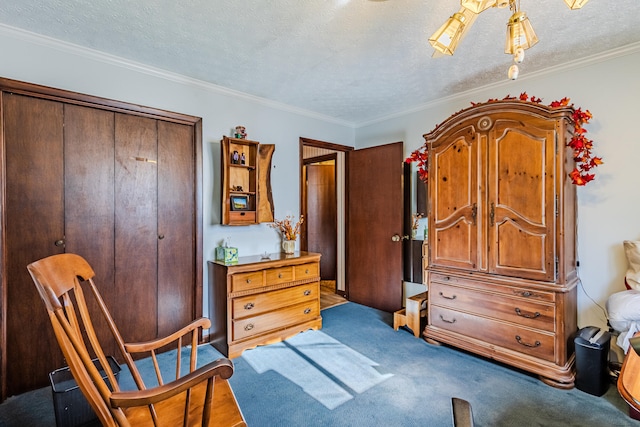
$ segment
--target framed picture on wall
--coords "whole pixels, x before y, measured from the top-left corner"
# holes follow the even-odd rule
[[[245,195],[231,195],[230,198],[231,210],[234,211],[240,211],[249,210],[249,197]]]

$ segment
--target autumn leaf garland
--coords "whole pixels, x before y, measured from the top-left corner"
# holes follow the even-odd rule
[[[572,137],[566,144],[573,150],[573,158],[576,164],[574,168],[569,174],[572,183],[579,186],[583,186],[594,179],[595,175],[592,170],[603,163],[602,158],[593,155],[592,151],[593,145],[593,141],[586,137],[587,130],[584,127],[592,117],[591,111],[578,108],[574,108],[569,99],[565,97],[548,105],[552,108],[559,108],[569,106],[573,108],[573,112],[572,117],[574,124],[574,131]],[[405,160],[406,163],[416,162],[419,176],[422,180],[426,182],[428,177],[428,146],[425,144],[411,153]],[[524,102],[541,103],[542,99],[530,96],[524,91],[518,98],[507,96],[502,100],[513,100],[517,99]],[[494,102],[499,101],[498,99],[490,99],[486,102]],[[471,102],[472,106],[479,104]]]

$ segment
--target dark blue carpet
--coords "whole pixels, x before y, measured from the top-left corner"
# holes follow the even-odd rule
[[[234,359],[236,370],[230,381],[249,427],[292,426],[399,426],[442,427],[452,426],[450,398],[457,397],[468,400],[472,404],[476,425],[481,427],[524,426],[565,427],[640,426],[640,422],[628,417],[628,409],[613,384],[602,398],[577,390],[559,390],[546,385],[530,374],[448,347],[431,345],[404,329],[393,331],[391,314],[352,303],[323,310],[323,333],[345,346],[337,346],[344,357],[344,347],[348,347],[354,358],[376,363],[368,369],[375,369],[382,380],[365,387],[341,379],[327,364],[313,360],[314,365],[351,396],[330,409],[304,390],[314,388],[315,384],[298,385],[273,370],[255,371],[244,356]],[[0,427],[34,426],[41,427],[55,426],[50,387],[31,392],[10,398],[0,406]],[[200,346],[199,365],[219,357],[219,353],[209,345]],[[119,375],[122,389],[134,388],[126,366]],[[149,361],[137,361],[144,377],[152,376]],[[300,372],[301,378],[311,381],[305,372]],[[333,358],[328,350],[324,357]],[[158,356],[163,360],[169,354]]]
[[[450,399],[453,395],[467,400],[472,404],[476,426],[640,426],[639,422],[628,417],[627,408],[613,385],[604,397],[596,397],[578,390],[561,390],[545,385],[534,376],[449,347],[431,345],[404,330],[394,331],[392,327],[392,315],[353,303],[349,303],[322,311],[324,333],[377,363],[376,369],[382,374],[392,374],[389,378],[361,393],[352,393],[353,398],[331,410],[303,391],[300,387],[273,371],[257,374],[243,356],[234,360],[236,371],[230,381],[249,426],[452,426]]]

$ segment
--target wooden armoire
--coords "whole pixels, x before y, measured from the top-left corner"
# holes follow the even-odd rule
[[[48,373],[65,365],[44,306],[26,269],[29,263],[53,254],[72,251],[86,258],[96,272],[96,282],[125,340],[130,341],[148,340],[177,329],[202,313],[201,118],[0,78],[0,154],[2,171],[0,216],[1,220],[0,276],[0,361],[1,399],[49,384]],[[108,341],[105,351],[120,358],[105,322],[94,315],[95,327],[102,339]]]
[[[428,205],[428,323],[424,331],[426,340],[449,344],[536,374],[546,383],[561,388],[572,388],[574,383],[574,338],[577,328],[576,190],[567,174],[575,167],[572,152],[566,145],[573,129],[572,108],[554,108],[514,99],[477,104],[453,115],[424,136],[429,150]]]

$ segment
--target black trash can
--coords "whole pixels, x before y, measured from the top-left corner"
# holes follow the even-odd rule
[[[611,334],[594,326],[589,326],[579,330],[577,335],[574,340],[575,346],[575,355],[576,377],[575,386],[580,390],[596,396],[601,396],[606,393],[609,387],[610,383],[608,367],[608,359],[609,355]]]
[[[56,423],[56,427],[70,427],[83,426],[91,423],[97,421],[97,417],[90,405],[79,388],[68,367],[64,367],[56,370],[49,374],[53,395],[53,400]],[[112,356],[106,356],[117,382],[121,369],[120,367]],[[94,364],[101,374],[108,386],[112,389],[107,379],[106,374],[101,368],[98,359],[93,359]]]

